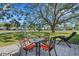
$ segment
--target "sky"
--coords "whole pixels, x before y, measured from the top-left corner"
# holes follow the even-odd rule
[[[18,9],[19,10],[23,11],[23,13],[27,13],[25,14],[30,13],[32,12],[30,11],[33,11],[28,8],[32,5],[30,4],[10,4],[13,6],[10,8],[15,8],[17,10],[6,10],[5,13],[8,13],[14,16],[12,18],[20,19],[18,20],[22,22],[25,16],[18,14],[20,13],[16,13]],[[3,8],[5,6],[2,4],[0,4],[0,8]],[[16,11],[16,12],[15,13],[15,11]],[[33,18],[33,17],[32,16],[32,18]],[[6,18],[5,17],[5,19],[6,19]],[[21,19],[22,19],[22,20],[21,21]]]
[[[0,8],[2,8],[5,9],[4,13],[8,14],[7,13],[13,15],[10,17],[8,19],[5,17],[5,20],[7,22],[10,21],[11,19],[17,19],[22,24],[25,21],[27,22],[27,21],[30,21],[31,20],[31,21],[34,21],[36,16],[37,17],[37,15],[33,13],[37,10],[34,8],[32,3],[20,3],[21,4],[13,3],[12,3],[10,8],[12,8],[13,10],[10,9],[10,10],[9,9],[7,10],[5,9],[5,5],[0,3]],[[26,15],[30,14],[31,16],[28,16],[26,17]],[[19,13],[16,13],[16,12],[20,11]],[[49,17],[48,18],[50,19],[51,18],[51,16]],[[26,20],[24,20],[25,18],[26,17]],[[73,22],[74,23],[74,21],[72,21],[71,23]],[[2,22],[1,19],[0,22]],[[41,22],[37,20],[38,22]],[[33,14],[32,16],[31,14]],[[21,15],[24,14],[24,15]],[[21,14],[21,13],[23,13]],[[4,7],[4,8],[3,7]],[[38,10],[38,9],[37,9]],[[3,21],[4,22],[4,21]],[[74,26],[74,25],[73,26]]]

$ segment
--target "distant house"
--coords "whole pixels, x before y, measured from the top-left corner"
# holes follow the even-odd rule
[[[10,30],[17,30],[15,29],[17,28],[14,27],[10,28]]]
[[[6,30],[6,27],[0,27],[0,30]]]
[[[9,29],[11,30],[16,30],[17,28],[16,27],[12,27],[12,28]],[[23,28],[22,27],[18,27],[18,30],[23,30]]]
[[[42,29],[45,30],[49,30],[50,28],[50,26],[46,24],[47,25],[43,25]]]

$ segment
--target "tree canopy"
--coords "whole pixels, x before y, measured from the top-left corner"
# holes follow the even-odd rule
[[[31,24],[32,21],[33,28],[39,25],[40,27],[41,25],[41,27],[46,24],[48,24],[50,27],[52,31],[53,32],[54,32],[57,25],[60,24],[67,22],[72,21],[72,19],[77,20],[75,19],[79,19],[79,4],[75,3],[46,3],[32,4],[33,3],[29,4],[15,3],[11,3],[13,4],[0,4],[0,20],[12,20],[13,18],[17,20],[16,21],[22,22],[21,23],[22,25],[25,21],[26,23],[24,24],[29,24],[27,23]],[[34,25],[37,24],[38,24],[38,25]]]

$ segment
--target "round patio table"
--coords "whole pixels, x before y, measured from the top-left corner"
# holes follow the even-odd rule
[[[46,40],[43,39],[41,38],[38,39],[36,39],[33,41],[36,45],[36,57],[37,55],[40,56],[40,43]],[[52,37],[50,38],[54,40],[54,47],[55,55],[57,56],[56,50],[55,47],[56,38],[54,37]]]
[[[36,38],[36,40],[35,38],[33,42],[36,44],[36,57],[37,55],[40,56],[40,42],[43,41],[43,38]]]

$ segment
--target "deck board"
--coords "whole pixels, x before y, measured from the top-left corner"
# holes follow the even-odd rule
[[[56,45],[56,48],[57,56],[79,56],[79,45],[71,44],[71,48],[70,48],[65,44],[58,44],[60,45]],[[13,45],[9,46],[0,48],[0,53],[5,53],[4,52],[8,53],[14,50],[15,50],[17,51],[10,53],[14,56],[16,56],[20,54],[21,56],[25,56],[25,52],[22,48],[21,50],[21,54],[19,51],[20,51],[18,47],[16,45]],[[27,56],[35,56],[36,54],[35,48],[34,47],[33,51],[28,52]],[[46,52],[42,50],[40,50],[41,52],[41,56],[48,56],[48,52]],[[53,56],[55,56],[55,53],[53,49],[51,52],[52,57]],[[1,55],[2,54],[0,54],[0,55]],[[8,57],[8,54],[7,55]]]

